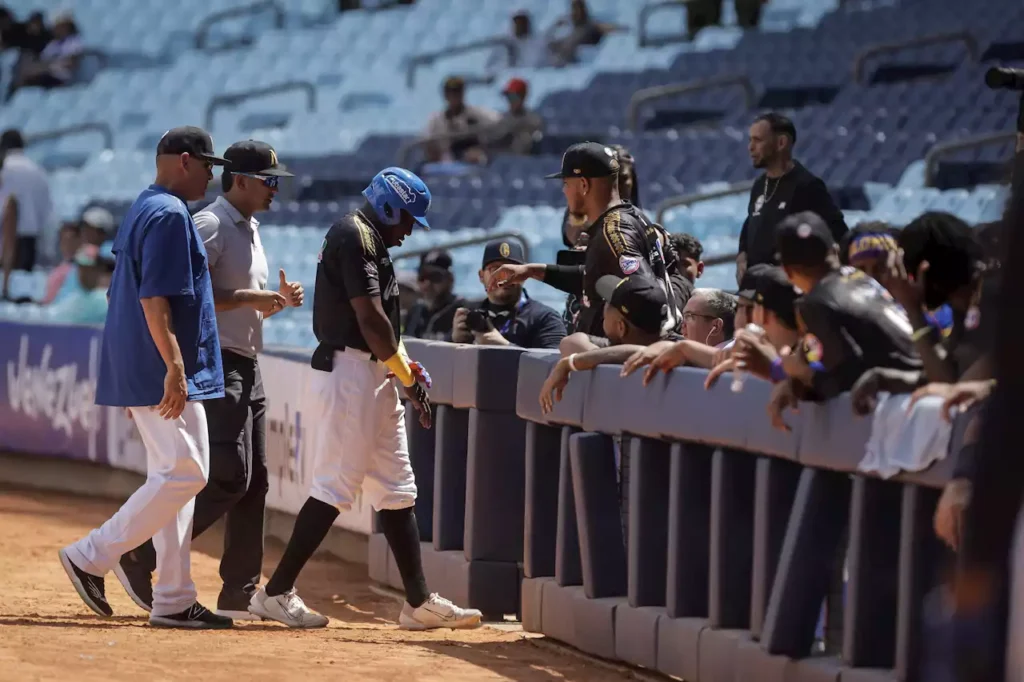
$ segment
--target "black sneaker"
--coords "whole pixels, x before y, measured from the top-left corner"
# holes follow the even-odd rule
[[[112,616],[113,612],[105,596],[105,585],[104,578],[90,574],[82,570],[71,561],[64,548],[58,551],[61,564],[83,602],[93,611],[100,616],[108,617]]]
[[[178,613],[163,616],[151,615],[149,621],[150,625],[156,627],[195,629],[225,629],[233,627],[233,621],[229,618],[217,615],[197,602],[186,610]]]
[[[136,557],[136,553],[132,551],[122,555],[117,566],[113,569],[115,575],[129,596],[139,607],[147,612],[151,612],[153,599],[152,574]]]
[[[258,621],[263,619],[249,611],[249,605],[255,588],[249,590],[234,588],[234,589],[223,586],[219,596],[215,613],[220,616],[230,618],[234,620],[245,620]]]

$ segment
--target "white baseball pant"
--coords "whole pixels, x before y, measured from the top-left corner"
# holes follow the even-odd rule
[[[152,537],[157,555],[157,578],[153,592],[153,615],[168,615],[181,612],[196,602],[196,590],[190,574],[190,550],[195,495],[206,485],[209,468],[209,439],[204,405],[199,402],[188,402],[180,417],[174,420],[164,420],[154,408],[130,408],[131,415],[138,429],[147,453],[147,480],[106,523],[66,549],[70,560],[87,573],[103,576],[113,569],[122,555]]]
[[[404,417],[405,411],[394,382],[387,378],[388,370],[383,363],[370,360],[370,354],[353,349],[335,352],[332,373],[315,372],[317,385],[312,387],[319,399],[320,413],[317,420],[313,477],[311,497],[342,510],[350,510],[361,490],[367,502],[377,511],[401,509],[414,506],[417,490],[409,456]]]

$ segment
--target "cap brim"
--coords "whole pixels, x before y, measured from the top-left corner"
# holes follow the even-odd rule
[[[599,278],[595,285],[595,289],[598,296],[605,302],[609,302],[615,289],[618,287],[623,278],[612,275],[606,275]]]
[[[428,221],[425,216],[417,216],[413,215],[413,219],[422,227],[426,230],[430,231],[430,226]]]
[[[556,172],[558,173],[549,174],[544,176],[545,179],[561,179],[565,177],[563,173],[561,172]]]
[[[260,171],[254,174],[258,175],[272,177],[294,177],[293,173],[287,171],[284,166],[280,166]]]
[[[215,165],[226,166],[230,164],[228,160],[224,158],[212,155],[204,154],[196,154],[195,156],[201,159],[209,162]]]
[[[738,297],[743,299],[754,300],[756,293],[756,289],[748,289],[744,290],[740,290],[737,294]]]

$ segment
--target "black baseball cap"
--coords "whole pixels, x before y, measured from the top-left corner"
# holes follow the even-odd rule
[[[522,245],[517,241],[511,241],[497,240],[488,243],[485,247],[483,256],[482,265],[484,268],[491,263],[498,261],[520,264],[525,263],[525,255]]]
[[[760,273],[756,284],[755,303],[774,313],[791,329],[797,329],[795,303],[800,295],[790,282],[782,268],[777,266],[764,266]]]
[[[758,283],[765,270],[771,266],[764,264],[755,264],[747,269],[741,279],[737,296],[750,302],[754,302]]]
[[[619,162],[615,150],[603,144],[594,142],[585,142],[571,145],[562,156],[561,171],[545,176],[547,178],[565,178],[569,177],[586,178],[595,178],[608,177],[617,173],[619,169]]]
[[[228,147],[224,154],[228,162],[227,170],[233,173],[250,174],[264,176],[293,177],[293,174],[287,171],[285,166],[279,162],[276,152],[270,144],[253,140],[248,140],[235,143]]]
[[[193,126],[182,126],[167,131],[160,139],[157,146],[157,155],[179,155],[186,152],[191,156],[222,166],[229,164],[226,159],[214,155],[214,147],[212,138],[208,132],[201,128]]]
[[[657,282],[645,276],[633,275],[621,279],[613,275],[605,275],[598,279],[595,286],[598,296],[612,307],[616,309],[633,325],[643,331],[651,333],[659,333],[668,310],[666,292]]]
[[[419,269],[419,273],[444,271],[449,273],[453,265],[453,260],[450,253],[444,250],[433,250],[423,255],[420,260]]]
[[[788,216],[777,225],[775,235],[779,261],[784,265],[803,266],[816,266],[822,264],[835,247],[835,241],[827,225],[819,215],[809,211],[805,211]]]

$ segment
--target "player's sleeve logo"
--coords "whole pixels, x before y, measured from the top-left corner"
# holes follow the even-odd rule
[[[635,273],[640,267],[641,258],[623,255],[619,257],[618,261],[620,269],[624,275],[629,275]]]

